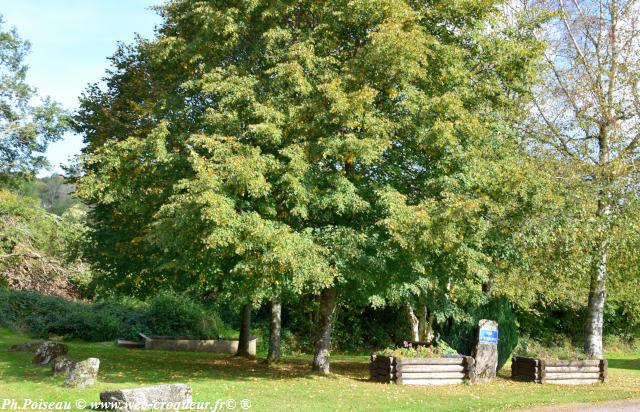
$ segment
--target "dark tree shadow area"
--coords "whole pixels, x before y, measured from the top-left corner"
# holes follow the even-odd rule
[[[119,348],[113,343],[92,343],[70,342],[68,356],[74,360],[81,360],[91,357],[100,358],[100,381],[104,383],[123,383],[148,384],[168,382],[179,380],[215,380],[236,381],[262,379],[276,380],[313,378],[317,375],[312,372],[310,366],[311,356],[288,357],[276,365],[266,365],[262,358],[247,359],[225,354],[155,351]],[[0,364],[5,364],[0,373],[0,379],[7,382],[14,381],[49,382],[63,377],[54,377],[49,366],[36,366],[31,364],[32,353],[7,351],[9,344],[0,341]],[[332,360],[331,370],[334,376],[340,376],[360,380],[366,380],[368,373],[367,357],[338,357]]]

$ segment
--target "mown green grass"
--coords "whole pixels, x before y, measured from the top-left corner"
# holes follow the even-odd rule
[[[64,376],[53,376],[49,368],[31,366],[31,353],[15,353],[6,351],[10,344],[26,341],[25,337],[0,328],[0,398],[28,399],[41,399],[47,401],[75,401],[79,398],[96,402],[100,391],[162,383],[185,383],[193,387],[194,401],[209,401],[235,399],[238,403],[235,409],[239,411],[241,399],[250,399],[252,411],[464,411],[511,410],[529,406],[620,399],[640,398],[640,353],[609,354],[610,378],[609,383],[592,386],[561,387],[509,381],[509,364],[500,373],[500,377],[490,385],[461,385],[453,387],[412,387],[380,384],[368,382],[368,356],[334,356],[332,364],[332,375],[327,377],[318,376],[309,372],[309,357],[286,358],[283,363],[275,367],[268,367],[258,360],[244,360],[227,355],[118,349],[113,342],[99,343],[68,342],[71,357],[78,360],[96,356],[101,359],[100,381],[95,387],[84,389],[67,389],[63,387]]]

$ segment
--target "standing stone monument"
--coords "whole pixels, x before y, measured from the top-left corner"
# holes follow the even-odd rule
[[[474,349],[475,367],[475,374],[476,382],[489,382],[496,377],[498,358],[498,323],[494,321],[484,319],[479,321],[479,326],[477,343]]]
[[[96,382],[100,364],[99,358],[89,358],[83,361],[78,362],[69,370],[64,386],[70,388],[82,388],[94,385]]]

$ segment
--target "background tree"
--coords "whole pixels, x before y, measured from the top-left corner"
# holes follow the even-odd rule
[[[24,58],[28,54],[30,45],[27,41],[21,39],[15,29],[5,30],[2,16],[0,16],[0,183],[6,183],[16,176],[32,176],[35,171],[47,165],[44,153],[49,143],[59,139],[66,129],[66,115],[59,104],[46,97],[38,105],[33,105],[37,90],[26,83],[27,67],[24,62]]]
[[[411,97],[419,97],[421,110],[406,119],[396,136],[398,140],[385,154],[390,159],[380,178],[387,185],[379,191],[384,218],[377,221],[385,234],[383,250],[386,271],[393,270],[412,274],[417,281],[391,284],[386,296],[374,296],[377,302],[414,302],[421,307],[422,330],[426,331],[426,315],[444,335],[447,324],[464,322],[470,318],[468,311],[487,302],[492,292],[495,277],[518,266],[523,249],[517,248],[514,241],[519,235],[520,226],[533,215],[541,213],[549,194],[549,182],[519,145],[518,135],[510,125],[523,115],[519,102],[528,98],[527,90],[535,72],[535,63],[542,50],[542,43],[528,35],[526,31],[510,27],[494,5],[476,8],[469,5],[424,18],[425,29],[433,35],[425,78],[432,86],[413,93]],[[534,19],[521,22],[533,26],[538,23]]]
[[[167,79],[168,73],[173,72],[176,77],[183,71],[178,67],[159,69],[155,60],[150,58],[153,53],[151,43],[138,38],[137,44],[130,46],[121,45],[111,59],[112,66],[105,77],[103,86],[91,84],[80,100],[80,107],[73,120],[73,128],[83,135],[86,146],[82,151],[86,155],[81,162],[83,172],[77,182],[77,195],[90,206],[89,219],[91,225],[83,250],[96,273],[94,288],[98,296],[116,293],[149,296],[166,284],[173,284],[179,291],[187,288],[192,278],[164,270],[159,258],[163,251],[144,239],[156,211],[170,194],[172,179],[180,179],[185,171],[184,165],[162,161],[167,158],[166,151],[156,144],[156,134],[150,134],[154,127],[171,108],[162,102],[168,101],[168,92],[179,80]],[[179,125],[188,131],[189,123]]]
[[[634,0],[561,0],[536,4],[556,12],[558,16],[536,34],[549,43],[545,55],[546,64],[542,84],[535,89],[536,98],[532,109],[533,119],[525,126],[529,132],[532,153],[544,156],[547,164],[564,184],[576,235],[576,253],[583,259],[582,273],[588,273],[590,287],[585,335],[585,352],[590,356],[601,357],[607,277],[615,240],[616,227],[625,223],[625,216],[638,193],[638,161],[640,137],[640,95],[638,78],[640,42],[638,20],[640,3]]]
[[[259,299],[260,279],[278,279],[288,273],[313,272],[312,261],[317,254],[300,235],[292,234],[285,227],[262,221],[257,213],[237,213],[216,202],[227,195],[229,201],[249,205],[242,192],[245,184],[259,189],[259,175],[250,170],[254,156],[234,169],[226,170],[232,163],[212,164],[221,178],[227,180],[222,186],[211,180],[212,169],[204,168],[208,153],[190,153],[191,144],[206,150],[205,142],[189,139],[190,131],[198,131],[207,126],[202,118],[208,91],[201,91],[199,83],[210,84],[193,75],[189,61],[193,58],[193,50],[183,50],[183,40],[168,27],[166,36],[162,36],[156,44],[142,41],[131,47],[122,47],[113,59],[115,67],[108,78],[106,92],[94,87],[89,89],[76,120],[77,129],[85,134],[88,145],[84,165],[86,173],[79,181],[79,192],[92,206],[92,244],[96,246],[89,254],[103,275],[97,282],[130,293],[151,293],[163,284],[179,289],[189,288],[198,293],[211,293],[212,288],[227,298],[240,292],[248,300]],[[202,41],[199,45],[201,51],[211,53],[216,45]],[[255,182],[245,180],[241,173],[248,173],[258,178]],[[332,271],[328,269],[317,275],[321,279]],[[181,21],[174,31],[184,29],[186,23]],[[274,291],[284,287],[271,282]],[[183,180],[186,174],[191,174],[192,181]],[[242,159],[241,151],[231,161]],[[229,145],[228,149],[233,151],[240,145]],[[167,57],[163,51],[167,49],[173,52]],[[294,248],[300,243],[300,253]],[[221,190],[219,197],[211,196]],[[274,256],[263,256],[272,251]],[[153,191],[157,196],[147,197]]]

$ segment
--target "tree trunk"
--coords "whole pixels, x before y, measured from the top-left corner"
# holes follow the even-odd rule
[[[482,290],[485,295],[486,296],[490,298],[492,296],[494,281],[494,276],[492,272],[487,279],[487,280],[483,282],[482,286]]]
[[[423,333],[423,340],[429,342],[433,342],[433,341],[435,337],[434,330],[434,326],[435,318],[434,314],[425,307],[426,319],[425,325],[425,329]]]
[[[599,253],[599,260],[595,266],[590,279],[590,290],[589,294],[587,320],[585,334],[585,352],[588,356],[596,358],[602,358],[603,354],[603,327],[604,307],[606,295],[607,254],[605,245],[601,243]]]
[[[418,322],[419,322],[418,329],[419,341],[426,341],[427,329],[427,315],[428,311],[426,305],[421,305],[417,311]]]
[[[420,305],[416,311],[416,315],[418,318],[418,334],[419,340],[424,341],[424,333],[427,327],[427,307],[423,305]]]
[[[331,344],[331,337],[336,301],[337,290],[333,287],[322,290],[320,297],[320,304],[318,328],[316,336],[315,353],[313,363],[313,370],[324,374],[328,374],[330,369],[330,357],[329,353]]]
[[[588,304],[587,321],[585,327],[585,339],[584,348],[587,355],[594,358],[603,358],[603,330],[604,308],[606,296],[607,252],[608,246],[606,238],[597,240],[597,245],[594,249],[594,256],[596,257],[591,274]],[[595,183],[605,188],[599,190],[596,217],[601,224],[607,219],[610,212],[610,194],[608,190],[610,176],[605,173],[597,176]],[[611,125],[607,123],[600,126],[598,141],[599,156],[598,161],[598,168],[605,171],[610,159],[610,140],[609,129]],[[606,233],[607,229],[602,231]]]
[[[267,359],[267,363],[274,363],[279,361],[281,356],[280,350],[281,332],[281,302],[276,297],[271,301],[270,328],[269,345]]]
[[[246,303],[242,309],[241,320],[239,340],[237,356],[243,356],[247,357],[250,356],[249,351],[250,332],[251,312],[251,303]]]
[[[415,342],[420,341],[419,324],[419,320],[417,316],[416,316],[412,307],[410,304],[406,304],[406,309],[408,317],[411,327],[411,341]]]

